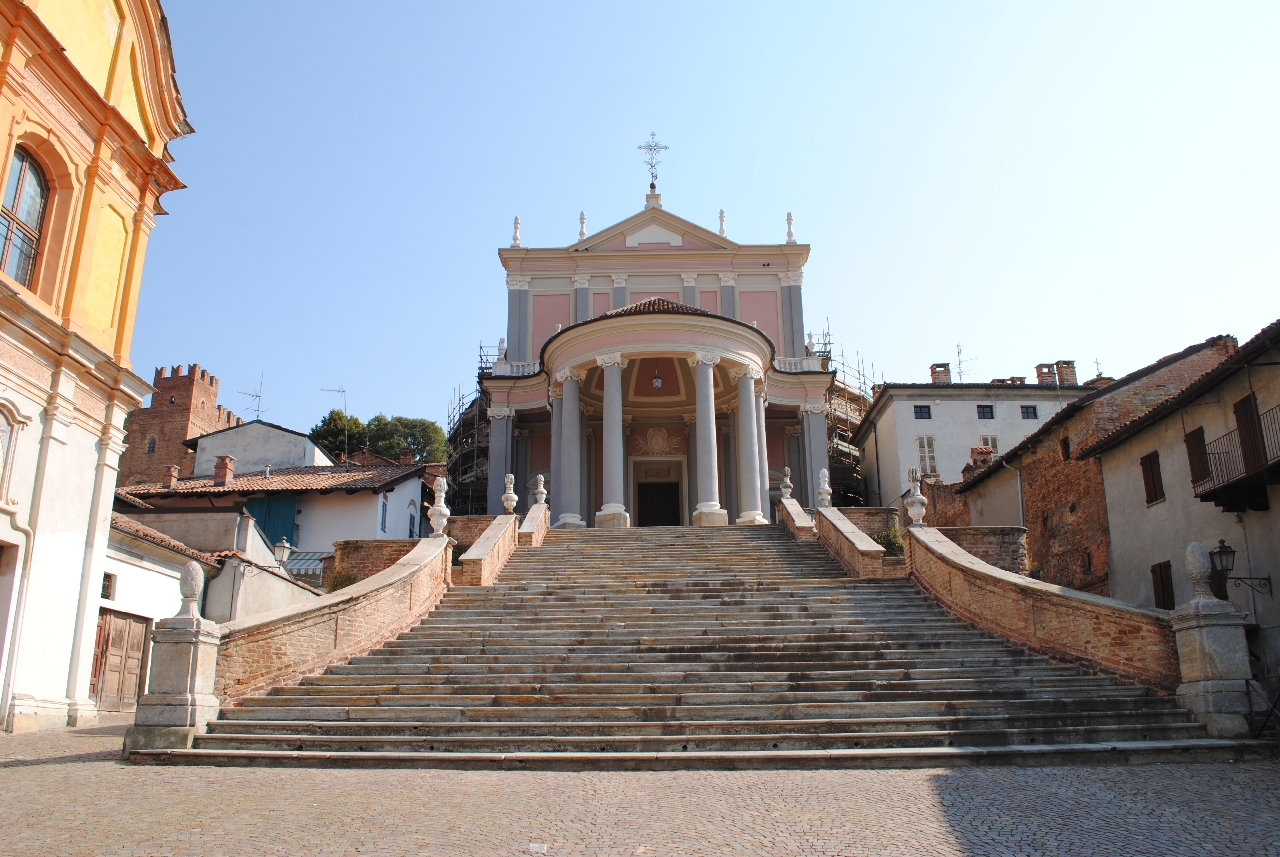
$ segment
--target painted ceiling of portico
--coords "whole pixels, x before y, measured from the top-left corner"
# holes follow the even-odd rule
[[[695,410],[693,370],[684,357],[654,356],[629,359],[627,365],[622,371],[623,405],[624,413],[638,417],[678,417]],[[602,414],[604,389],[604,373],[598,366],[588,370],[588,376],[582,388],[581,401],[598,415]],[[733,401],[736,396],[732,385],[727,383],[724,366],[716,366],[713,373],[717,407]],[[655,372],[663,381],[661,389],[654,389],[652,382]]]

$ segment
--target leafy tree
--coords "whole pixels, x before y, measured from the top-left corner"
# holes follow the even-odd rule
[[[367,444],[367,429],[359,418],[353,415],[346,415],[339,409],[333,409],[309,432],[310,439],[327,452],[335,461],[340,459],[344,452],[348,449],[353,452],[365,448]]]
[[[310,432],[311,439],[337,460],[344,451],[344,427],[346,431],[350,452],[365,449],[398,462],[401,448],[408,447],[413,450],[415,463],[442,462],[447,456],[447,441],[443,429],[432,420],[397,416],[389,418],[382,414],[376,415],[366,424],[354,415],[344,415],[341,410],[333,409]]]

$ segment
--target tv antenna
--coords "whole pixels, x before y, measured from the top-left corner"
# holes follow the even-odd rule
[[[976,362],[976,358],[962,359],[962,349],[961,344],[958,343],[956,349],[957,356],[956,360],[957,364],[957,374],[959,383],[963,383],[964,375],[964,364],[970,362]]]
[[[349,419],[347,411],[347,392],[344,388],[322,388],[322,392],[329,392],[342,395],[343,404],[342,408],[343,416],[344,440],[344,469],[349,469]]]
[[[254,392],[238,391],[238,394],[249,396],[251,400],[251,405],[246,409],[255,413],[255,419],[260,420],[262,413],[268,410],[261,407],[262,403],[264,378],[265,378],[265,372],[261,372],[259,388]]]

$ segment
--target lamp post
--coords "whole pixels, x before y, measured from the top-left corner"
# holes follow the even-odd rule
[[[1264,577],[1233,577],[1231,573],[1234,569],[1236,551],[1225,543],[1225,539],[1220,539],[1217,547],[1209,551],[1212,570],[1216,573],[1220,573],[1224,582],[1231,579],[1238,588],[1242,583],[1258,594],[1270,594],[1274,598],[1270,574]]]

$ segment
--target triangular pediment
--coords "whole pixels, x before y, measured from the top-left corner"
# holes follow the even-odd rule
[[[569,249],[576,251],[696,250],[721,249],[735,249],[738,244],[698,225],[658,208],[644,210],[622,221],[596,233],[573,245]]]

